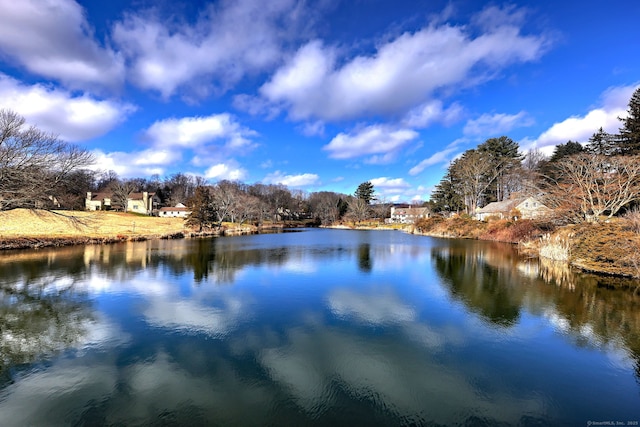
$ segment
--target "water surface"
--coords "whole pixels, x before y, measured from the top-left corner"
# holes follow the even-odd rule
[[[485,242],[436,239],[388,231],[312,230],[298,232],[197,240],[166,240],[0,254],[0,426],[48,425],[494,425],[587,425],[587,421],[640,421],[640,301],[635,282],[620,282],[615,289],[610,281],[521,258],[511,246]]]

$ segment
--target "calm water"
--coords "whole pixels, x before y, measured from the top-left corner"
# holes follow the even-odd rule
[[[299,232],[202,240],[157,241],[0,254],[0,426],[55,425],[554,425],[587,425],[588,421],[640,422],[640,291],[614,289],[602,279],[519,258],[511,246],[483,242],[434,239],[389,231],[308,230]]]

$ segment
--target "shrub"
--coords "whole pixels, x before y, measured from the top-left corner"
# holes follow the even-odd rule
[[[640,234],[640,208],[636,206],[627,212],[624,216],[625,224],[626,228],[636,233]]]

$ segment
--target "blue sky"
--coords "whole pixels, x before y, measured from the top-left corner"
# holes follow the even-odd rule
[[[523,152],[535,146],[550,154],[554,145],[571,140],[584,142],[600,127],[616,133],[634,89],[640,84],[640,1],[540,1],[501,3],[461,1],[381,0],[323,0],[147,1],[0,0],[0,106],[21,113],[27,121],[95,153],[97,170],[114,170],[122,177],[166,176],[179,172],[204,176],[212,181],[235,178],[244,182],[282,183],[293,189],[353,193],[360,182],[371,180],[380,198],[389,201],[426,200],[453,158],[489,138],[506,135],[518,142]]]

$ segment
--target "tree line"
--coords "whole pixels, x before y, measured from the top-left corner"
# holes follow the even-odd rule
[[[22,207],[31,208],[85,209],[86,192],[109,192],[114,203],[126,209],[126,199],[134,192],[155,192],[163,206],[187,205],[193,212],[190,221],[199,227],[219,225],[224,221],[260,223],[264,221],[278,221],[298,219],[312,220],[322,225],[344,220],[358,222],[373,218],[388,218],[390,205],[376,198],[374,188],[370,181],[362,182],[352,195],[323,191],[307,193],[280,185],[259,183],[249,184],[225,180],[211,185],[202,177],[181,173],[160,177],[122,179],[113,171],[94,172],[88,168],[95,162],[93,156],[86,150],[60,140],[56,136],[27,125],[24,118],[9,110],[0,110],[0,211]],[[593,221],[603,216],[610,217],[637,204],[640,199],[640,88],[631,97],[626,117],[620,119],[621,125],[618,134],[609,134],[600,128],[583,144],[572,140],[556,146],[552,155],[546,158],[538,149],[522,154],[517,143],[507,136],[491,138],[452,161],[443,177],[432,193],[428,204],[434,213],[452,212],[472,214],[479,208],[491,202],[507,200],[515,194],[536,196],[556,213],[557,218],[572,222]]]
[[[261,223],[265,221],[312,220],[320,224],[329,224],[346,218],[361,221],[375,214],[371,203],[374,199],[375,189],[369,181],[361,184],[352,196],[328,191],[308,193],[298,190],[292,190],[283,185],[257,183],[253,184],[224,180],[211,185],[203,177],[182,173],[177,173],[161,179],[159,175],[154,175],[149,178],[121,178],[113,171],[95,171],[88,168],[96,162],[91,153],[84,149],[60,140],[54,135],[43,131],[34,126],[28,126],[25,119],[13,111],[2,109],[0,113],[0,211],[21,208],[84,210],[87,192],[108,194],[112,201],[112,205],[127,209],[127,199],[135,192],[154,192],[162,206],[174,206],[182,202],[194,211],[188,220],[199,227],[220,225],[223,221]]]
[[[555,220],[567,222],[597,221],[604,216],[609,218],[638,204],[640,200],[640,88],[630,98],[626,117],[620,118],[621,126],[617,134],[610,134],[600,128],[583,144],[574,140],[556,146],[552,155],[548,157],[535,149],[524,155],[520,152],[518,144],[506,136],[488,139],[474,149],[470,149],[451,162],[444,176],[432,192],[429,203],[432,211],[444,213],[452,212],[474,214],[477,209],[492,202],[506,200],[515,195],[534,196],[553,209]]]

